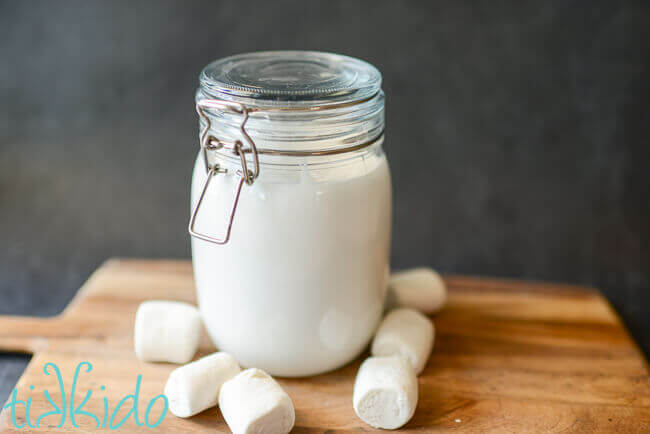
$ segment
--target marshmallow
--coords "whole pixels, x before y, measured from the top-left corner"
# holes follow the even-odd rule
[[[189,362],[194,355],[199,345],[202,324],[199,311],[193,306],[182,302],[166,301],[146,301],[139,306],[135,319],[134,342],[136,356],[141,360],[146,361],[169,362],[181,364]]]
[[[239,365],[231,355],[223,352],[217,352],[176,369],[172,371],[165,386],[164,393],[169,402],[169,409],[175,416],[184,418],[192,416],[217,404],[220,388],[224,382],[237,375],[240,371]]]
[[[226,422],[234,434],[271,433],[277,434],[288,433],[293,427],[295,420],[295,413],[292,401],[288,395],[274,379],[262,370],[256,368],[252,368],[244,371],[223,384],[219,397],[219,406]]]
[[[431,269],[427,268],[418,268],[410,270],[394,273],[391,277],[389,284],[389,295],[388,299],[391,300],[391,307],[406,307],[418,310],[424,313],[429,314],[436,313],[446,304],[447,298],[447,290],[444,282],[438,273]]]
[[[382,356],[399,355],[405,358],[411,365],[418,375],[422,372],[432,350],[434,341],[434,326],[430,319],[416,310],[403,308],[390,311],[380,324],[372,343],[371,352],[373,356]]]
[[[354,409],[359,418],[372,427],[386,429],[396,429],[407,423],[412,417],[416,409],[418,398],[418,384],[415,372],[410,364],[400,356],[390,356],[388,357],[370,357],[363,362],[359,370],[354,384],[353,401]]]

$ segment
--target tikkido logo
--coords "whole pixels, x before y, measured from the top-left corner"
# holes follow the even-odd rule
[[[60,406],[54,402],[49,391],[45,389],[42,393],[51,406],[52,410],[39,415],[34,422],[31,417],[30,413],[32,401],[31,397],[24,401],[18,399],[18,391],[15,387],[10,399],[4,407],[5,410],[10,410],[12,423],[16,429],[29,428],[39,428],[42,420],[48,418],[47,427],[52,427],[52,417],[59,416],[57,428],[63,427],[68,417],[73,427],[79,428],[76,417],[83,416],[92,419],[97,428],[108,428],[112,430],[119,429],[132,415],[135,422],[139,427],[145,425],[150,428],[156,428],[161,424],[168,410],[168,398],[162,394],[155,396],[147,405],[143,420],[140,420],[138,404],[140,387],[142,379],[142,375],[137,376],[134,394],[127,395],[119,401],[109,417],[109,404],[107,398],[103,396],[103,413],[101,423],[98,415],[82,409],[91,398],[94,391],[87,390],[85,397],[76,408],[74,399],[77,392],[77,382],[81,370],[85,367],[85,373],[90,373],[94,366],[89,362],[85,361],[78,364],[76,368],[68,400],[66,398],[66,394],[61,373],[57,365],[53,363],[45,363],[43,370],[45,375],[56,375],[61,398]],[[149,415],[159,399],[162,403],[162,410],[160,416],[152,422]],[[130,399],[133,407],[119,420],[115,420],[121,409]],[[19,423],[16,413],[19,406],[24,406],[25,410],[24,423]],[[102,392],[107,389],[103,385],[99,388]],[[33,384],[29,389],[34,390]]]

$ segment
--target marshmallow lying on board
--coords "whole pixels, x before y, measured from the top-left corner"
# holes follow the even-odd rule
[[[400,308],[389,312],[381,323],[372,342],[371,350],[372,356],[384,356],[399,355],[405,358],[412,366],[416,374],[421,374],[433,348],[435,330],[432,321],[420,312],[412,309]]]
[[[231,355],[223,352],[217,352],[176,369],[172,371],[165,386],[164,393],[169,402],[169,409],[175,416],[184,418],[192,416],[217,404],[220,390],[223,383],[240,373],[240,366]]]
[[[418,382],[414,371],[410,364],[403,358],[399,356],[390,356],[388,357],[370,357],[363,362],[359,370],[354,384],[353,403],[356,414],[366,423],[376,428],[389,429],[396,429],[407,423],[414,414],[418,399]]]
[[[446,304],[447,298],[447,290],[443,280],[438,273],[429,268],[417,268],[411,270],[396,272],[391,276],[389,284],[389,308],[398,307],[406,307],[418,310],[424,313],[429,314],[436,313]]]
[[[234,434],[270,433],[279,434],[288,433],[293,427],[295,420],[295,413],[292,401],[288,395],[274,379],[262,370],[256,368],[252,368],[244,371],[223,384],[219,396],[219,404],[223,417]]]
[[[134,342],[136,355],[140,360],[155,362],[168,362],[182,364],[190,361],[198,349],[201,333],[202,324],[200,314],[197,308],[186,303],[171,301],[145,301],[138,308],[135,319]]]

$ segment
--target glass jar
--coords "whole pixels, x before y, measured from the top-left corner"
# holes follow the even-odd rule
[[[389,271],[391,212],[391,188],[389,170],[382,148],[384,124],[384,98],[379,71],[368,63],[349,57],[321,52],[281,51],[244,54],[217,60],[202,70],[196,100],[200,121],[200,151],[195,164],[192,183],[190,233],[192,237],[192,255],[198,301],[206,329],[219,350],[231,353],[244,367],[259,367],[276,376],[307,376],[333,370],[354,359],[365,349],[382,315]]]

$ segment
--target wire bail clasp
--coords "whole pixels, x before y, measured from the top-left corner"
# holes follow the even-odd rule
[[[229,241],[233,221],[243,184],[252,185],[259,175],[260,170],[258,152],[254,142],[245,130],[245,126],[249,116],[248,109],[241,104],[233,102],[215,99],[203,99],[196,102],[196,110],[200,117],[204,120],[205,124],[200,136],[200,145],[203,155],[207,176],[197,203],[193,210],[187,231],[195,238],[223,245]],[[233,154],[240,157],[241,169],[236,172],[240,177],[235,189],[235,193],[231,208],[225,235],[219,238],[197,232],[194,229],[198,213],[212,178],[219,173],[226,173],[227,169],[221,167],[216,163],[210,166],[208,151],[217,151],[222,149],[232,150]],[[233,112],[242,116],[240,127],[240,133],[249,147],[245,147],[241,140],[230,142],[223,141],[214,136],[209,134],[211,122],[203,109],[214,109]],[[251,152],[254,166],[253,170],[249,170],[245,154]]]

